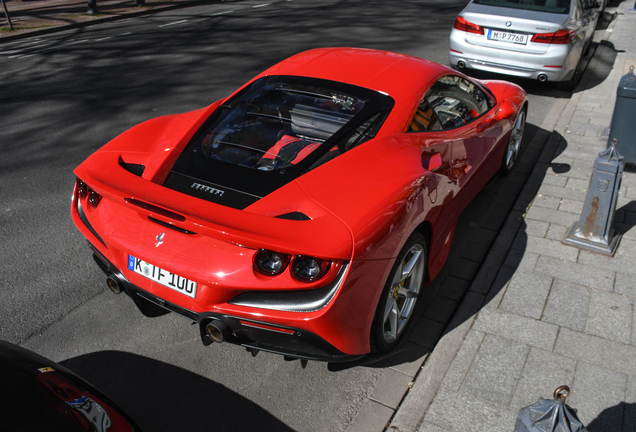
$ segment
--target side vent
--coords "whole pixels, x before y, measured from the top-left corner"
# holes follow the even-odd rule
[[[119,158],[119,165],[121,166],[128,171],[140,177],[143,175],[145,168],[146,167],[142,164],[137,164],[127,163],[123,160],[121,156]]]
[[[148,219],[153,222],[166,227],[185,234],[196,234],[196,233],[180,227],[168,222],[167,222],[148,216]]]
[[[292,212],[276,216],[274,217],[277,218],[291,220],[302,221],[311,220],[311,218],[303,213],[296,211],[297,212]]]

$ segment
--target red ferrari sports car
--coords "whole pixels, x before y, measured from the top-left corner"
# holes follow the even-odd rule
[[[503,81],[477,81],[439,64],[397,53],[353,48],[322,48],[300,53],[266,70],[226,98],[193,112],[151,119],[118,136],[78,166],[72,204],[73,221],[88,240],[113,292],[126,292],[146,316],[156,316],[172,311],[198,323],[204,344],[224,341],[245,346],[253,353],[263,350],[305,360],[347,361],[372,352],[386,352],[397,344],[411,317],[422,285],[434,279],[448,256],[458,215],[495,173],[511,171],[521,147],[527,110],[526,94],[519,86]]]

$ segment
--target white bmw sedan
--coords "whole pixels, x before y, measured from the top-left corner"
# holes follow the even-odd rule
[[[580,59],[589,49],[600,12],[602,1],[592,0],[472,0],[456,19],[450,37],[450,65],[457,69],[476,69],[527,78],[558,82],[560,87],[566,90],[573,90],[580,77]]]

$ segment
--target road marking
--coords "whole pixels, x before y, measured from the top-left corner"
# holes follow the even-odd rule
[[[101,39],[96,39],[96,41],[102,41],[107,40],[112,38],[112,36],[108,36],[110,37],[99,38]]]
[[[10,58],[25,58],[38,54],[47,52],[56,51],[63,49],[69,46],[81,43],[88,42],[89,38],[84,40],[76,41],[68,43],[65,45],[47,48],[46,48],[39,50],[34,51],[27,54],[18,54],[11,56],[7,57]]]
[[[68,43],[68,44],[61,47],[58,48],[64,48],[64,47],[77,44],[87,42],[90,40],[88,39],[84,39],[86,40],[75,41],[77,42]]]
[[[182,21],[173,22],[165,24],[163,24],[158,26],[159,28],[169,26],[175,25],[183,23],[188,22],[188,20],[180,20]]]
[[[251,7],[254,8],[258,8],[267,6],[271,4],[272,3],[268,3],[266,4],[261,4],[253,6]]]
[[[128,32],[120,34],[117,36],[124,36],[132,34],[132,32]]]
[[[210,15],[212,16],[217,16],[227,14],[234,12],[234,10],[228,10],[230,11],[221,12]]]

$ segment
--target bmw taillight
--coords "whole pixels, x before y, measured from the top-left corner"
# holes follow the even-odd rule
[[[574,30],[559,30],[553,33],[548,33],[536,34],[532,37],[531,41],[536,43],[559,44],[569,44],[575,38],[576,34]]]
[[[456,19],[453,27],[458,30],[463,31],[470,33],[478,34],[483,35],[484,31],[483,27],[468,21],[459,15]]]

